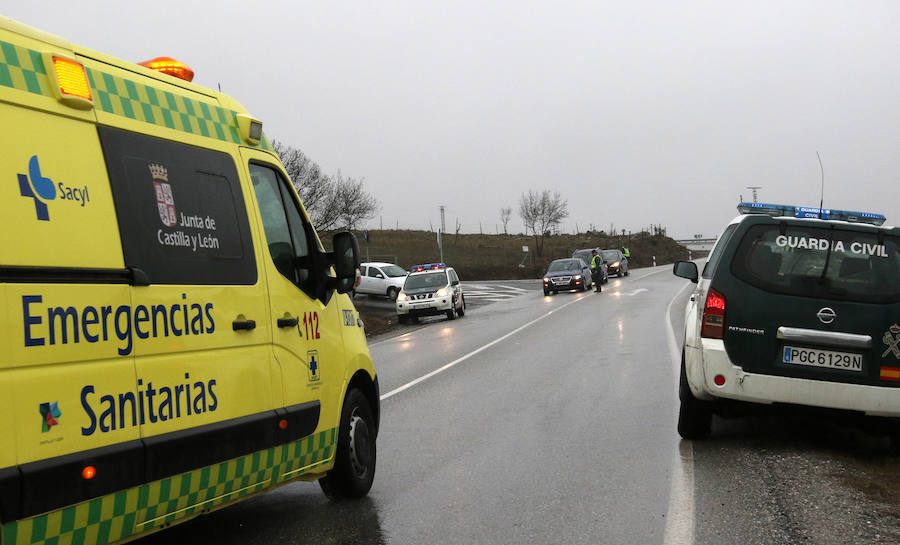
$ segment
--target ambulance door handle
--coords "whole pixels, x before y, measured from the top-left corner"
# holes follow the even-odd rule
[[[295,317],[293,318],[277,318],[277,326],[280,328],[296,327],[299,323],[299,319]]]
[[[234,331],[243,330],[250,330],[255,329],[256,325],[255,320],[234,320],[232,324]]]

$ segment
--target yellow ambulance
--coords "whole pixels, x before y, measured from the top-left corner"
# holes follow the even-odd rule
[[[330,252],[325,250],[259,123],[231,97],[190,83],[191,69],[168,58],[137,65],[94,52],[0,16],[0,209],[4,224],[0,236],[0,543],[117,543],[155,531],[293,480],[318,480],[328,497],[359,497],[369,492],[374,474],[379,412],[378,383],[358,314],[347,294],[353,287],[359,260],[356,239],[349,233],[335,234]]]

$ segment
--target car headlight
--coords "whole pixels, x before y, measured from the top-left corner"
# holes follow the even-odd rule
[[[611,263],[611,267],[618,267],[620,263],[618,261]]]
[[[549,282],[549,278],[548,277],[544,277],[542,281],[546,283]]]
[[[449,293],[448,287],[444,287],[439,289],[436,293],[436,297],[446,297]]]
[[[405,292],[401,291],[398,295],[396,301],[401,302],[406,300],[407,298],[407,294],[406,296]]]
[[[576,280],[581,280],[582,278],[582,276],[580,275],[575,275],[574,278]]]

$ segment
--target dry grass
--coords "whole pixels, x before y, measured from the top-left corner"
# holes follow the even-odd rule
[[[482,235],[478,234],[444,235],[443,261],[456,268],[462,278],[470,280],[538,278],[553,259],[571,256],[575,249],[595,247],[608,248],[629,247],[632,255],[629,263],[632,268],[650,266],[652,256],[656,255],[656,264],[660,265],[687,258],[687,250],[667,237],[643,233],[629,236],[556,235],[545,238],[542,255],[538,256],[534,237],[521,235]],[[401,230],[370,231],[370,244],[366,244],[361,234],[357,232],[363,261],[390,261],[406,268],[415,264],[441,261],[435,233],[427,231]],[[523,246],[530,247],[526,255],[522,250]]]

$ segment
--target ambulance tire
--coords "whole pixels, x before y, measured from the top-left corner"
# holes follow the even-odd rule
[[[691,391],[686,378],[684,355],[683,353],[679,384],[679,391],[680,405],[677,429],[680,436],[685,439],[692,440],[700,440],[708,437],[711,430],[712,411],[707,402],[695,398]]]
[[[464,316],[466,311],[465,308],[466,305],[464,295],[461,295],[461,304],[459,308],[458,310],[457,308],[457,313],[459,317],[463,317]]]
[[[454,320],[456,319],[456,315],[455,310],[452,308],[445,312],[448,320]]]
[[[376,449],[374,419],[370,406],[364,394],[359,390],[354,388],[348,392],[342,411],[334,468],[318,481],[322,490],[329,499],[337,501],[344,499],[360,498],[366,496],[372,486],[376,464]]]

